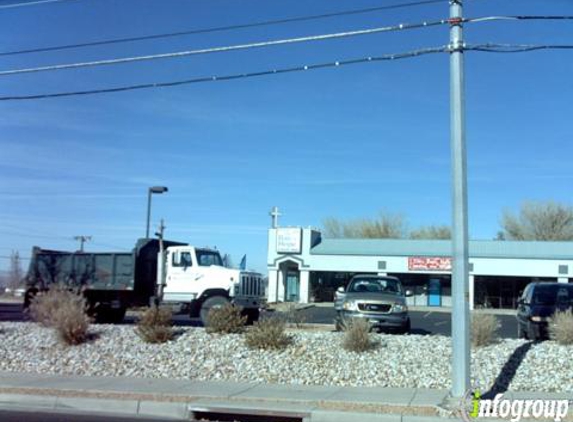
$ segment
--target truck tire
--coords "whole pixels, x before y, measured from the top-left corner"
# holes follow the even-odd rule
[[[112,309],[109,307],[98,307],[94,314],[94,318],[96,323],[110,324],[118,324],[122,322],[125,316],[126,308]]]
[[[38,289],[34,288],[31,288],[26,291],[24,296],[24,300],[23,307],[24,311],[28,311],[30,306],[31,305],[33,300],[38,293]]]
[[[201,305],[199,315],[200,313],[200,318],[204,326],[207,326],[207,317],[210,310],[214,308],[220,308],[224,306],[229,303],[230,303],[229,299],[223,296],[215,295],[217,296],[212,296],[203,301]]]
[[[247,317],[246,323],[247,325],[251,325],[255,322],[259,320],[260,314],[260,313],[259,309],[250,308],[248,309],[244,309],[241,313]]]

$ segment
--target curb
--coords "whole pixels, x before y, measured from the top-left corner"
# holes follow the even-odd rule
[[[220,414],[270,416],[297,419],[303,422],[346,422],[350,420],[358,420],[366,422],[429,422],[439,420],[455,420],[451,418],[437,416],[438,409],[427,407],[418,409],[401,406],[380,405],[378,410],[371,409],[360,411],[360,406],[352,406],[351,410],[330,409],[322,403],[284,400],[238,400],[209,397],[159,396],[152,398],[137,398],[132,393],[121,399],[122,393],[117,394],[117,398],[77,396],[87,391],[63,390],[54,394],[23,393],[21,388],[18,393],[0,392],[0,409],[7,410],[43,411],[47,412],[100,414],[105,415],[151,417],[182,420],[202,419],[206,414]],[[436,413],[430,416],[415,414],[416,410],[425,413]]]
[[[69,397],[54,395],[45,396],[41,395],[2,393],[0,397],[0,409],[7,410],[35,410],[39,411],[88,413],[109,414],[125,416],[141,416],[180,419],[190,419],[190,414],[188,403],[166,402],[159,402],[147,400],[109,399],[78,397]]]

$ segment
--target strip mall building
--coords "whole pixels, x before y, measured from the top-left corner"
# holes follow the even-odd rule
[[[303,303],[332,301],[335,290],[341,286],[345,286],[354,274],[365,273],[398,276],[406,287],[415,294],[408,299],[410,305],[446,307],[451,306],[451,242],[447,240],[359,239],[335,239],[323,238],[320,232],[313,228],[270,228],[268,234],[268,302],[298,302]],[[470,304],[476,307],[515,308],[518,297],[528,283],[532,281],[546,281],[573,282],[573,242],[469,241],[469,282]]]

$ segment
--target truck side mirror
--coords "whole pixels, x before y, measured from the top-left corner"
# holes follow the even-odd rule
[[[173,253],[173,265],[178,266],[182,265],[181,264],[181,253],[178,251],[177,251]]]
[[[337,292],[340,293],[344,293],[345,290],[344,287],[341,286],[337,288]]]
[[[413,296],[413,292],[410,290],[406,290],[405,292],[405,296],[408,297],[409,297]]]

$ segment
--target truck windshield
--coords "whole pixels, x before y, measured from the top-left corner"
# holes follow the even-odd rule
[[[355,278],[349,287],[348,292],[353,293],[364,293],[368,292],[375,293],[388,293],[397,295],[402,293],[402,288],[399,282],[395,279],[373,278]]]
[[[222,266],[222,261],[219,253],[216,251],[201,249],[197,249],[196,252],[198,264],[201,266],[212,266],[210,265]]]
[[[573,287],[566,284],[562,286],[551,285],[547,286],[540,285],[535,289],[533,297],[533,303],[539,305],[552,306],[558,304],[569,304],[573,303]]]

